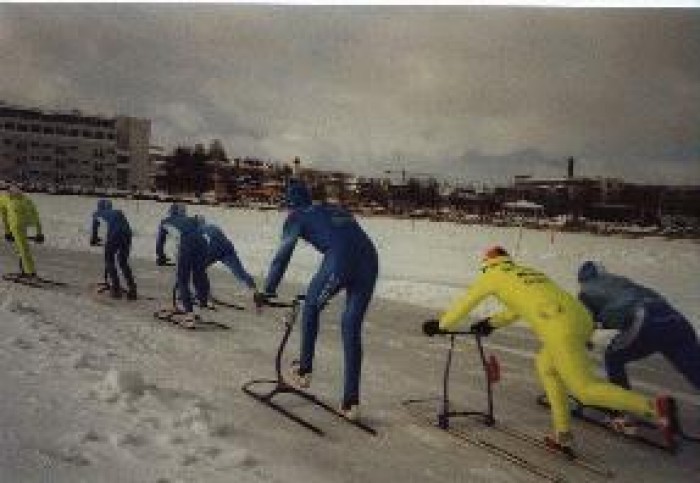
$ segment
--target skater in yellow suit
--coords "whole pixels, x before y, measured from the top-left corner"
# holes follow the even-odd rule
[[[424,325],[425,334],[432,335],[453,329],[480,302],[488,296],[494,296],[505,305],[506,309],[472,325],[472,330],[483,335],[489,335],[493,329],[506,326],[522,318],[535,333],[541,343],[541,348],[536,357],[537,372],[551,406],[555,436],[549,440],[561,446],[572,445],[568,399],[569,392],[583,404],[628,412],[650,419],[654,418],[660,425],[665,438],[673,440],[675,425],[675,402],[665,395],[653,400],[640,394],[609,383],[595,376],[585,347],[594,329],[594,324],[586,308],[574,297],[560,288],[541,272],[514,263],[506,251],[499,246],[485,252],[481,274],[469,289],[437,320],[427,321]]]
[[[12,185],[6,193],[0,195],[0,211],[5,231],[5,238],[9,241],[13,241],[21,262],[22,272],[28,277],[37,276],[33,258],[29,246],[27,236],[27,228],[32,227],[36,229],[34,240],[38,243],[42,243],[44,238],[38,213],[33,201],[24,194],[16,185]]]

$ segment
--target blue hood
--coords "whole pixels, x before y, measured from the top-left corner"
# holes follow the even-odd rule
[[[606,272],[604,266],[598,262],[590,261],[585,261],[580,267],[578,273],[578,281],[581,283],[592,280],[598,277]]]
[[[185,216],[186,214],[186,207],[184,204],[178,203],[174,203],[169,207],[168,214],[170,216]]]
[[[112,208],[112,204],[111,200],[107,199],[99,199],[97,203],[97,210],[100,211],[108,210]]]
[[[303,182],[292,180],[288,185],[285,196],[285,200],[287,207],[295,209],[298,208],[302,208],[312,205],[312,199],[309,190]]]

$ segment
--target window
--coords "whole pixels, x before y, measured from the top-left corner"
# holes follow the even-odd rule
[[[18,124],[17,127],[17,131],[22,132],[28,132],[28,126],[24,124]]]
[[[79,133],[78,129],[71,129],[70,132],[70,136],[76,137],[80,134]]]
[[[14,122],[5,122],[4,127],[8,130],[15,130],[16,127]]]
[[[41,126],[35,124],[31,126],[31,132],[33,132],[37,133],[41,132]]]
[[[43,133],[46,134],[54,134],[55,131],[53,127],[51,126],[45,126],[43,130]]]
[[[115,135],[112,133],[108,133],[107,136],[108,139],[113,140],[115,139]]]
[[[56,129],[56,134],[59,135],[64,135],[66,134],[66,130],[65,128],[61,126],[57,126]]]
[[[93,135],[91,131],[87,130],[83,130],[82,132],[82,136],[87,138],[91,138]]]
[[[95,138],[98,139],[104,139],[105,135],[104,136],[104,132],[100,131],[96,131],[95,134]]]

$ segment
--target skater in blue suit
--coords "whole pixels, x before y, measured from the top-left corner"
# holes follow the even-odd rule
[[[195,215],[195,218],[198,222],[207,244],[206,267],[208,268],[215,263],[220,262],[228,268],[235,277],[249,289],[253,291],[257,291],[255,282],[253,278],[245,269],[238,256],[235,248],[233,244],[218,226],[206,222],[204,215]]]
[[[164,249],[167,237],[169,236],[175,239],[177,244],[176,273],[176,285],[180,301],[186,314],[183,324],[187,326],[194,326],[197,319],[193,311],[193,305],[190,287],[190,282],[194,285],[196,296],[201,306],[207,306],[210,288],[205,266],[206,261],[207,243],[195,218],[187,216],[185,205],[175,203],[170,206],[167,216],[161,221],[157,236],[156,247],[157,265],[165,265],[168,261]]]
[[[690,323],[659,294],[652,290],[634,282],[625,277],[608,273],[600,263],[587,261],[579,268],[578,279],[580,286],[579,298],[588,309],[601,328],[619,330],[617,334],[607,347],[605,353],[605,365],[609,380],[628,389],[629,382],[625,369],[627,363],[641,359],[655,353],[661,353],[695,388],[700,389],[700,346],[697,335]]]
[[[119,265],[127,287],[126,298],[134,301],[137,297],[137,289],[128,260],[130,252],[132,239],[132,230],[122,210],[114,209],[110,200],[106,199],[100,199],[97,204],[97,208],[92,217],[92,226],[90,243],[93,247],[100,243],[98,232],[101,222],[107,224],[104,248],[105,266],[105,271],[110,293],[113,298],[121,298],[122,292],[119,276],[117,270],[117,264]]]
[[[286,200],[290,211],[284,224],[281,243],[271,264],[264,288],[265,292],[256,296],[263,297],[274,295],[286,270],[298,239],[306,241],[324,256],[319,269],[308,286],[304,303],[301,326],[301,351],[299,364],[292,367],[292,379],[299,387],[308,387],[310,383],[320,313],[331,298],[344,289],[346,293],[346,304],[341,323],[342,338],[344,349],[344,390],[341,403],[341,412],[347,417],[353,419],[358,418],[359,392],[362,356],[362,326],[365,314],[373,294],[378,272],[378,256],[373,243],[350,213],[340,207],[324,203],[313,205],[308,189],[301,181],[292,180],[287,187]]]

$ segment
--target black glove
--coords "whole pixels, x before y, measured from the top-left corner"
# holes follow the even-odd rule
[[[156,260],[156,264],[159,266],[165,266],[169,264],[169,260],[167,256],[158,256]]]
[[[13,237],[12,233],[7,232],[9,233],[5,233],[5,237],[6,241],[10,242],[14,242],[14,235]]]
[[[490,323],[490,318],[485,318],[471,325],[470,330],[475,334],[481,336],[489,336],[493,332],[494,328]]]
[[[424,334],[430,337],[435,336],[433,335],[442,334],[446,332],[440,328],[438,319],[429,319],[423,323],[423,330]]]
[[[35,243],[40,244],[44,243],[45,239],[44,235],[41,233],[39,233],[35,235],[34,239]]]
[[[99,246],[101,241],[99,237],[94,237],[90,239],[90,245],[93,246]]]

